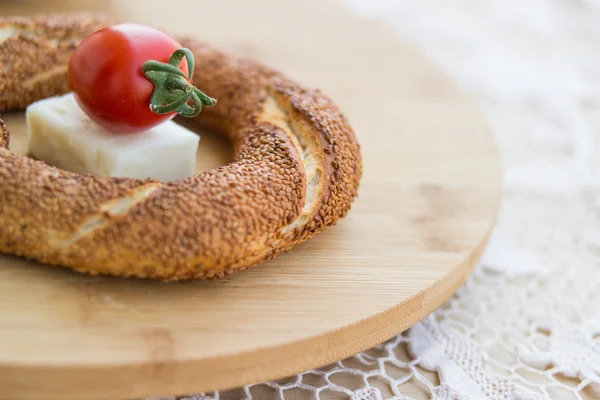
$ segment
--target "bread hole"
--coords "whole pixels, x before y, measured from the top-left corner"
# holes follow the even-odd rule
[[[24,113],[19,113],[13,112],[11,113],[3,113],[1,117],[4,121],[10,132],[10,143],[9,147],[12,152],[21,155],[26,155],[27,149],[27,129],[25,115]]]
[[[197,174],[214,169],[232,162],[233,158],[233,146],[230,140],[224,135],[214,130],[199,125],[195,122],[186,118],[180,117],[174,121],[201,136],[199,147],[197,152],[195,172]],[[24,113],[7,113],[2,116],[11,133],[10,150],[15,153],[20,155],[27,156],[27,127]]]
[[[223,134],[213,129],[200,125],[194,120],[183,117],[177,117],[173,120],[180,125],[200,135],[200,142],[197,153],[195,170],[196,174],[211,170],[228,164],[233,161],[233,146],[231,141]]]

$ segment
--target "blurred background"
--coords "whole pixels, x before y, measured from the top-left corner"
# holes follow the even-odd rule
[[[285,393],[287,398],[350,398],[354,399],[421,398],[457,399],[461,398],[528,399],[600,399],[600,199],[600,3],[589,0],[533,0],[526,2],[511,0],[402,0],[345,0],[338,3],[367,18],[375,18],[430,57],[476,101],[490,123],[503,158],[505,195],[498,225],[483,262],[469,282],[450,301],[424,321],[389,342],[350,359],[282,381],[255,385],[222,394],[220,398],[274,398]],[[132,7],[135,2],[69,1],[0,1],[1,15],[40,13],[61,10],[111,11],[115,7]],[[213,399],[216,394],[205,394],[193,399]]]

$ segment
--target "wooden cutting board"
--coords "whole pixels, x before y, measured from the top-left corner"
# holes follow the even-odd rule
[[[153,0],[120,1],[52,2],[53,10],[82,7],[100,8],[122,19],[145,22],[216,43],[234,53],[262,60],[309,86],[322,88],[342,107],[357,131],[364,157],[364,175],[360,195],[348,217],[337,226],[289,253],[226,281],[173,284],[82,276],[59,268],[43,266],[12,257],[0,256],[0,397],[14,399],[112,399],[179,394],[231,387],[262,380],[278,378],[332,362],[373,346],[412,326],[441,304],[465,281],[484,249],[498,209],[501,184],[499,157],[487,124],[469,98],[417,50],[405,44],[376,22],[361,19],[332,4],[316,0],[283,3],[275,0],[239,1],[178,0],[176,9],[170,9]],[[202,133],[198,171],[228,162],[231,156],[227,141]],[[50,2],[3,3],[2,14],[46,11]],[[23,115],[9,115],[7,119],[13,128],[15,151],[25,151]]]

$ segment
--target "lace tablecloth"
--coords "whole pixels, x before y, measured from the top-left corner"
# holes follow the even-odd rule
[[[263,383],[227,392],[201,394],[183,399],[346,399],[360,400],[422,398],[449,399],[600,399],[600,3],[592,0],[457,0],[450,3],[444,0],[351,0],[345,4],[358,12],[390,24],[402,38],[418,45],[477,100],[493,127],[504,162],[505,192],[500,218],[489,247],[479,268],[454,297],[422,322],[388,342],[349,359],[281,381]]]

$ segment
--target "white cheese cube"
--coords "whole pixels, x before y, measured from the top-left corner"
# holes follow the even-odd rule
[[[78,173],[90,172],[109,177],[151,178],[166,181],[173,181],[194,175],[199,136],[172,121],[164,123],[145,132],[130,134],[114,134],[93,122],[80,108],[71,93],[63,96],[50,98],[34,103],[27,108],[28,138],[28,151],[31,156],[59,168]]]

